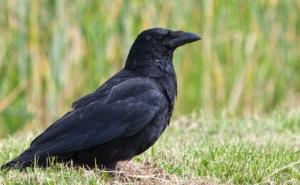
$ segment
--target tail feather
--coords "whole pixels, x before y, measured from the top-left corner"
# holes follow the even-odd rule
[[[9,162],[6,163],[0,167],[1,170],[18,169],[23,169],[27,167],[33,166],[34,164],[34,155],[32,151],[28,149],[19,156],[13,160]]]
[[[12,160],[14,161],[11,161],[7,163],[6,163],[0,167],[1,170],[5,170],[16,169],[20,169],[24,168],[23,165],[20,164],[19,161],[18,161]]]
[[[24,169],[27,167],[35,167],[33,166],[45,167],[49,166],[51,164],[58,162],[63,162],[70,161],[74,154],[72,153],[68,153],[68,154],[52,156],[46,153],[47,152],[42,152],[39,149],[32,146],[19,155],[19,156],[11,161],[6,163],[0,167],[0,170],[20,169]]]

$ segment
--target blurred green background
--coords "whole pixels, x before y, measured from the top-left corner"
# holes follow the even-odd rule
[[[179,92],[175,109],[175,116],[201,110],[216,116],[223,114],[237,116],[266,115],[275,109],[290,109],[300,105],[300,1],[295,0],[235,1],[189,0],[179,1],[144,1],[134,0],[130,1],[114,0],[107,1],[91,0],[87,1],[79,0],[43,0],[39,1],[21,0],[0,0],[0,136],[4,136],[21,129],[25,130],[34,127],[44,127],[56,119],[69,109],[72,102],[81,96],[94,90],[109,77],[123,67],[129,49],[137,34],[144,29],[155,27],[164,27],[172,29],[179,29],[197,33],[203,37],[201,41],[181,48],[176,51],[174,57],[174,63],[178,78]]]

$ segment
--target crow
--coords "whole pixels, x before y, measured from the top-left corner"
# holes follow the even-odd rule
[[[185,44],[199,40],[201,38],[193,33],[178,31],[174,31],[162,28],[152,28],[141,32],[137,37],[129,51],[125,66],[122,70],[118,72],[92,93],[82,97],[72,104],[72,110],[67,113],[51,125],[42,133],[32,141],[30,147],[13,160],[3,165],[0,169],[23,169],[27,167],[47,167],[54,163],[61,163],[90,168],[98,167],[102,169],[115,170],[118,161],[129,160],[145,151],[157,141],[169,123],[172,115],[175,98],[177,94],[177,84],[175,71],[172,63],[173,53],[176,48]]]

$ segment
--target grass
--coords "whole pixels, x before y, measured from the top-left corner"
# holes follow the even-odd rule
[[[8,172],[0,172],[0,184],[16,184],[20,183],[27,184],[97,184],[101,183],[122,184],[126,183],[159,184],[276,184],[296,184],[300,183],[300,139],[299,135],[300,127],[300,109],[296,109],[288,112],[273,112],[270,117],[235,118],[231,118],[225,116],[215,119],[202,112],[195,113],[187,117],[180,117],[173,121],[162,137],[153,147],[143,154],[135,158],[132,163],[120,167],[120,172],[126,173],[110,178],[106,173],[102,173],[98,170],[89,171],[81,168],[77,169],[69,168],[59,165],[45,169],[34,168],[30,169],[26,172],[12,171]],[[0,163],[11,159],[28,146],[29,142],[35,134],[25,136],[21,134],[0,141]]]
[[[272,0],[255,2],[251,0],[240,1],[236,0],[229,1],[175,0],[168,2],[161,0],[150,2],[134,0],[130,1],[115,0],[107,1],[90,0],[88,4],[81,0],[75,0],[71,2],[64,0],[46,0],[35,2],[28,0],[17,1],[4,0],[0,2],[0,77],[0,136],[11,134],[29,125],[38,124],[44,127],[52,120],[68,110],[72,101],[81,96],[96,89],[102,82],[121,68],[124,64],[128,50],[135,37],[141,30],[152,27],[165,27],[195,32],[203,37],[202,41],[179,49],[174,56],[174,64],[177,72],[179,89],[176,110],[177,115],[191,112],[202,108],[215,115],[219,115],[223,112],[234,115],[247,115],[267,113],[280,106],[289,107],[294,107],[300,104],[299,62],[300,54],[300,15],[300,1],[287,0],[283,1]]]

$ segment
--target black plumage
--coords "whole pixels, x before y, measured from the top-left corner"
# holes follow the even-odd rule
[[[50,126],[31,143],[30,147],[13,160],[3,165],[2,169],[29,167],[35,165],[45,167],[49,165],[50,158],[56,162],[61,162],[81,166],[86,166],[91,168],[97,166],[111,170],[115,169],[117,162],[123,160],[128,160],[146,150],[155,143],[169,123],[172,113],[177,90],[176,77],[172,62],[173,52],[177,47],[200,39],[197,35],[187,32],[175,31],[159,28],[153,28],[142,32],[136,39],[131,48],[124,68],[112,77],[94,92],[83,97],[73,103],[73,109]]]

